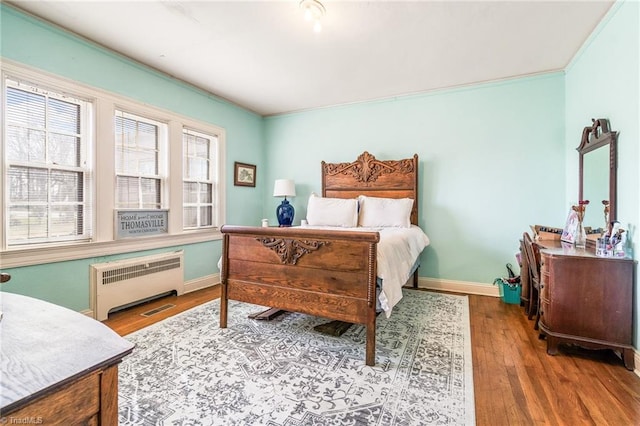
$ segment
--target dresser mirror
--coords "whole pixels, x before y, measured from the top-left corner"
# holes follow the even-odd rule
[[[616,220],[616,199],[617,191],[616,170],[617,166],[616,153],[617,132],[610,131],[608,119],[592,119],[593,125],[584,128],[580,145],[577,149],[579,153],[579,200],[590,200],[585,217],[585,225],[594,228],[601,228],[605,226],[605,206],[601,201],[605,200],[609,202],[609,212],[608,221]]]

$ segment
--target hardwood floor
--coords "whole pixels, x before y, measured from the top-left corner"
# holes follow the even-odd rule
[[[558,356],[546,355],[546,342],[538,338],[538,332],[533,329],[533,322],[528,320],[521,307],[504,303],[498,298],[469,295],[474,377],[474,387],[477,425],[640,425],[640,378],[625,368],[620,358],[610,351],[590,351],[562,345]],[[104,323],[120,334],[124,335],[205,302],[219,297],[219,287],[212,287],[178,297],[170,296],[113,314]],[[176,306],[149,317],[144,317],[139,314],[167,304]]]
[[[145,327],[179,313],[204,303],[220,297],[220,286],[215,286],[185,294],[179,297],[174,295],[161,298],[121,311],[110,314],[107,320],[102,322],[122,336],[138,330]],[[148,317],[141,314],[168,304],[175,305],[175,306]]]
[[[541,339],[521,307],[503,303],[500,299],[480,296],[469,296],[470,306],[476,413],[479,425],[498,424],[523,425],[541,424],[560,425],[640,425],[640,377],[625,368],[621,360],[611,351],[591,351],[562,345],[559,355],[549,356],[546,352],[546,342]]]

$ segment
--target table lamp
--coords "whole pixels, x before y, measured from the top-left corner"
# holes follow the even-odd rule
[[[285,197],[281,204],[277,207],[276,212],[277,217],[280,227],[287,227],[292,225],[295,211],[293,206],[289,202],[286,197],[292,197],[296,195],[294,181],[290,179],[277,179],[275,182],[273,196],[276,197]]]

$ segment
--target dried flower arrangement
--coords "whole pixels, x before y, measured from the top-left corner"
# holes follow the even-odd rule
[[[584,215],[586,210],[586,206],[589,204],[589,200],[580,200],[578,204],[571,207],[576,212],[578,220],[581,224],[583,221]]]
[[[604,212],[605,226],[605,230],[609,223],[610,204],[609,200],[602,200],[602,203],[604,207]]]

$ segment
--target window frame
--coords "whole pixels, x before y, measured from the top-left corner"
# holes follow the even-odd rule
[[[117,136],[115,133],[115,122],[119,113],[122,118],[126,118],[157,127],[156,144],[156,174],[141,173],[139,169],[137,173],[128,173],[117,170],[117,165],[114,172],[116,183],[116,192],[114,193],[116,210],[136,210],[165,209],[168,204],[168,194],[166,190],[168,175],[168,157],[167,152],[169,143],[168,128],[168,123],[134,112],[121,109],[114,110],[114,156],[118,156],[118,150]],[[118,205],[117,182],[118,177],[128,177],[137,178],[139,181],[143,179],[154,179],[158,181],[159,185],[159,203],[154,207],[144,206],[142,198],[138,199],[138,206],[136,207]]]
[[[222,127],[150,105],[17,63],[7,59],[0,64],[2,83],[0,101],[4,106],[7,77],[20,81],[26,81],[43,88],[93,102],[90,133],[93,143],[89,157],[94,167],[90,172],[92,197],[90,204],[94,212],[92,219],[93,238],[89,241],[73,241],[57,244],[36,244],[18,247],[6,247],[6,227],[8,223],[7,204],[8,189],[7,184],[0,186],[0,221],[3,225],[0,234],[0,261],[4,268],[9,268],[64,261],[136,251],[148,250],[218,240],[222,238],[219,228],[224,222],[226,214],[225,196],[226,132]],[[115,231],[115,133],[114,116],[117,109],[152,119],[167,124],[168,147],[166,151],[167,173],[166,184],[163,189],[164,205],[169,211],[169,225],[167,234],[136,238],[117,239]],[[203,133],[217,135],[216,185],[218,190],[214,192],[214,227],[184,230],[182,224],[183,199],[182,146],[182,127],[198,130]],[[4,141],[0,146],[0,175],[4,178],[6,171]],[[5,112],[0,110],[0,131],[5,132]]]
[[[218,191],[217,183],[218,179],[216,163],[216,155],[218,152],[218,142],[219,136],[211,132],[207,133],[191,128],[185,126],[182,131],[183,137],[183,159],[188,159],[187,153],[184,152],[185,146],[184,136],[189,135],[208,139],[209,143],[209,151],[206,159],[208,163],[208,179],[197,178],[188,176],[183,163],[183,185],[188,182],[200,185],[211,185],[211,202],[203,202],[199,199],[193,203],[185,203],[184,198],[184,188],[183,191],[183,216],[186,204],[191,207],[196,207],[197,211],[196,226],[190,227],[184,225],[184,215],[183,218],[183,231],[199,229],[214,228],[221,226],[217,220],[216,209],[216,195]],[[201,207],[211,206],[211,224],[207,225],[201,225]],[[199,190],[198,195],[202,194]]]
[[[4,142],[1,149],[3,163],[2,174],[6,184],[3,190],[3,218],[4,230],[2,236],[2,247],[10,250],[28,247],[47,246],[91,241],[93,237],[93,190],[92,171],[94,167],[92,151],[94,144],[92,131],[94,104],[92,100],[84,96],[63,91],[57,87],[53,87],[8,73],[2,73],[2,106],[6,106],[6,96],[9,88],[44,96],[47,100],[52,99],[64,102],[72,102],[80,107],[80,130],[77,134],[80,139],[78,165],[67,165],[57,164],[51,160],[49,153],[52,142],[47,136],[56,130],[46,125],[41,130],[44,135],[44,159],[40,161],[34,160],[8,160]],[[18,204],[10,202],[10,182],[9,175],[11,168],[24,168],[30,170],[46,170],[47,181],[50,182],[52,173],[59,172],[81,173],[82,200],[71,203],[81,209],[83,230],[82,234],[70,236],[51,236],[51,207],[64,205],[64,203],[52,201],[49,187],[47,191],[47,200],[39,203],[47,208],[47,237],[28,239],[22,242],[18,240],[10,241],[6,230],[10,229],[10,218],[7,212],[10,206]],[[7,141],[8,127],[6,111],[3,107],[2,126],[3,141]],[[48,122],[47,115],[48,107],[45,111],[45,123]]]

